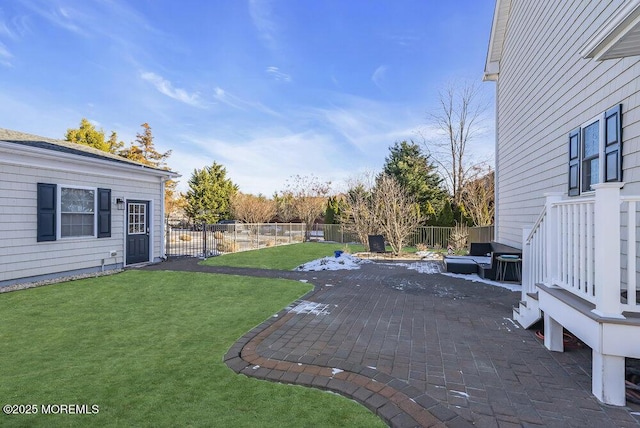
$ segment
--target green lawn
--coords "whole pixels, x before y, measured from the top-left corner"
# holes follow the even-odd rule
[[[0,295],[0,397],[3,404],[97,404],[100,413],[92,415],[0,415],[0,426],[226,426],[230,427],[383,426],[381,420],[353,401],[317,390],[256,380],[236,374],[223,364],[223,356],[236,339],[308,291],[312,286],[299,282],[180,272],[127,271],[116,275],[70,282]]]
[[[346,244],[328,243],[309,242],[303,243],[273,247],[257,250],[226,254],[221,256],[209,258],[201,263],[212,266],[224,266],[258,268],[268,269],[291,270],[304,263],[327,256],[334,256],[334,250],[347,250],[352,253],[364,250],[363,246],[358,244]]]

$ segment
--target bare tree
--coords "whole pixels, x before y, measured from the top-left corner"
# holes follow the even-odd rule
[[[494,189],[495,175],[493,170],[489,167],[485,167],[478,165],[472,171],[472,177],[467,183],[462,190],[461,198],[467,214],[472,220],[475,226],[487,226],[493,224],[495,211],[494,196]]]
[[[382,233],[391,247],[394,255],[398,255],[401,251],[407,241],[408,236],[416,230],[416,229],[424,220],[420,213],[419,207],[414,197],[407,192],[396,179],[388,175],[382,175],[378,180],[372,199],[372,210],[379,229]]]
[[[277,215],[282,222],[290,222],[296,218],[296,215],[293,209],[293,194],[289,190],[274,194],[273,200],[275,201]]]
[[[365,247],[365,251],[369,251],[368,240],[368,235],[377,234],[378,229],[375,217],[372,212],[371,203],[373,189],[375,185],[375,173],[371,172],[365,172],[358,176],[350,179],[347,184],[348,189],[345,195],[346,208],[341,212],[340,221],[349,232],[354,233]]]
[[[377,222],[371,208],[371,200],[372,196],[371,192],[366,190],[362,187],[350,189],[345,198],[347,209],[341,215],[341,223],[345,226],[348,231],[357,235],[359,240],[365,247],[365,251],[369,251],[368,240],[368,235],[378,234]]]
[[[267,222],[275,216],[276,212],[276,206],[274,201],[269,199],[262,195],[255,196],[250,194],[238,193],[231,198],[231,212],[235,218],[246,223],[262,223]]]
[[[480,86],[472,82],[455,82],[449,84],[444,90],[439,92],[439,110],[429,115],[430,124],[440,134],[440,138],[434,141],[425,140],[426,149],[438,165],[450,191],[455,205],[462,203],[462,190],[468,181],[476,163],[470,160],[467,145],[480,132],[480,123],[482,116],[488,108],[488,103],[481,99]]]
[[[330,182],[322,182],[315,176],[305,176],[295,175],[287,182],[286,189],[278,196],[285,201],[286,209],[283,211],[288,211],[305,223],[306,229],[306,239],[308,240],[315,221],[323,213],[326,206],[327,198],[330,188]]]
[[[382,234],[391,246],[394,254],[399,254],[407,241],[408,236],[419,226],[424,219],[420,214],[419,207],[413,196],[408,193],[394,177],[382,174],[377,178],[375,186],[372,188],[362,181],[353,184],[347,194],[347,209],[341,222],[349,227],[358,237],[368,252],[368,235]]]

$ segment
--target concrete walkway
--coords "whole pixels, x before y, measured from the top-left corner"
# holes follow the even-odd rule
[[[535,330],[523,330],[511,318],[511,309],[519,299],[519,293],[492,286],[437,274],[425,274],[409,269],[403,263],[375,262],[353,271],[295,272],[199,266],[196,259],[180,259],[144,268],[155,270],[182,270],[302,280],[315,284],[315,290],[246,334],[225,355],[226,364],[236,372],[267,380],[305,385],[334,391],[359,401],[394,427],[432,426],[526,427],[537,426],[615,427],[640,426],[640,406],[616,407],[601,404],[591,393],[590,348],[575,349],[562,353],[550,353],[535,336]]]

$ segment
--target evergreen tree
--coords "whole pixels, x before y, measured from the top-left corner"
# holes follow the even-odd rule
[[[447,200],[443,205],[438,215],[437,225],[444,227],[451,227],[455,225],[455,219],[452,207],[451,202]]]
[[[158,152],[155,148],[151,128],[146,122],[141,125],[143,128],[143,132],[137,134],[135,142],[132,142],[129,147],[120,151],[120,155],[128,159],[157,168],[166,168],[166,160],[171,154],[171,150],[163,153]]]
[[[341,213],[345,210],[346,206],[345,202],[344,197],[336,195],[337,196],[330,196],[327,202],[327,206],[325,212],[325,216],[324,220],[325,224],[340,224],[340,217]]]
[[[107,142],[109,148],[109,152],[114,154],[118,153],[122,150],[124,146],[124,142],[120,141],[118,141],[117,133],[114,131],[112,131],[110,136]]]
[[[229,216],[230,212],[230,204],[231,198],[237,193],[238,187],[230,179],[226,178],[226,169],[221,165],[215,162],[210,166],[199,169],[195,169],[188,183],[189,189],[186,194],[187,205],[185,211],[188,218],[195,222],[205,222],[209,224],[215,223]]]
[[[437,172],[436,166],[430,162],[429,157],[423,153],[418,144],[412,142],[403,141],[395,143],[391,148],[389,156],[385,160],[383,175],[388,175],[396,179],[399,184],[415,199],[421,212],[429,223],[434,221],[436,217],[428,213],[441,210],[448,196],[443,186],[443,181]]]
[[[84,145],[103,151],[113,153],[110,149],[110,144],[105,140],[105,136],[103,130],[97,130],[93,124],[86,118],[82,118],[78,129],[71,128],[67,130],[65,137],[66,141]]]

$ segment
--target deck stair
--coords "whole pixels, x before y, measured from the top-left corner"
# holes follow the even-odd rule
[[[519,301],[519,305],[513,308],[513,319],[525,328],[528,328],[537,322],[542,318],[542,313],[539,307],[538,298],[538,292],[530,292],[525,294],[525,299]]]

